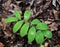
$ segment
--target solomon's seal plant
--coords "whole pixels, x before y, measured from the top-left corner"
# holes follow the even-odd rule
[[[28,37],[28,43],[30,43],[35,39],[37,44],[42,44],[44,41],[44,37],[48,38],[52,38],[52,33],[49,29],[46,23],[44,22],[39,21],[41,20],[35,19],[34,19],[30,22],[27,21],[30,19],[31,11],[30,10],[26,10],[24,14],[24,19],[21,18],[21,15],[19,11],[15,10],[14,13],[15,17],[10,17],[5,20],[7,22],[16,22],[17,20],[17,22],[13,27],[13,33],[15,33],[19,30],[21,31],[19,33],[21,37],[23,37],[27,35]]]

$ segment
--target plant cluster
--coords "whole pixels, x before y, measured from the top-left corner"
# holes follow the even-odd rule
[[[31,15],[31,11],[30,10],[26,10],[24,14],[24,19],[22,20],[20,12],[17,10],[15,10],[14,13],[15,17],[10,17],[5,20],[7,22],[16,22],[17,20],[17,22],[13,27],[13,33],[15,33],[19,30],[21,31],[19,33],[21,37],[23,37],[27,35],[28,37],[28,43],[30,43],[35,39],[37,44],[42,44],[44,41],[44,37],[48,38],[52,38],[52,33],[49,29],[46,23],[44,22],[39,21],[41,20],[35,19],[34,19],[30,22],[27,21],[29,20]]]

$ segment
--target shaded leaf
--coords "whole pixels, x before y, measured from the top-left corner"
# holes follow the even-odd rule
[[[46,23],[42,22],[43,23],[38,23],[38,26],[37,24],[36,29],[45,30],[49,29],[48,28],[48,27]]]
[[[34,39],[36,34],[36,30],[35,27],[31,27],[29,30],[28,35],[28,42],[31,43]]]
[[[27,32],[29,28],[29,23],[25,23],[22,27],[20,31],[20,36],[23,37],[28,34],[27,33]]]
[[[34,19],[31,23],[31,25],[35,25],[34,24],[36,25],[41,22],[37,19]]]
[[[16,17],[17,18],[20,20],[21,20],[21,15],[19,11],[17,9],[16,11],[15,9],[14,14]]]
[[[10,17],[4,20],[7,22],[14,22],[19,20],[15,17]]]
[[[13,33],[16,33],[21,27],[23,23],[23,21],[20,21],[16,23],[13,28]]]
[[[44,31],[43,32],[45,37],[50,38],[52,38],[52,32],[48,30]]]
[[[31,14],[30,10],[26,10],[24,14],[24,20],[27,21],[29,20]]]
[[[44,36],[42,32],[38,31],[36,35],[35,39],[37,43],[38,44],[42,44],[44,41]]]

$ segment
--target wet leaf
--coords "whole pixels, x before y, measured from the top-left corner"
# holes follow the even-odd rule
[[[36,34],[36,30],[35,27],[31,27],[29,30],[28,35],[28,42],[31,43],[34,39]]]
[[[20,20],[21,20],[21,15],[19,11],[17,9],[16,11],[15,9],[14,14],[16,17],[17,18]]]
[[[28,34],[27,33],[27,32],[29,28],[29,23],[25,23],[22,27],[20,31],[20,36],[23,37]]]
[[[38,26],[37,24],[36,29],[43,30],[47,30],[48,28],[47,24],[43,22],[42,23],[38,23]]]
[[[27,21],[29,20],[31,14],[30,10],[26,10],[24,14],[24,20]]]
[[[44,41],[44,36],[42,32],[38,31],[35,38],[37,44],[42,44]]]
[[[23,21],[20,21],[16,23],[13,28],[13,33],[16,33],[21,27],[23,23]]]
[[[16,17],[10,17],[4,20],[7,22],[14,22],[18,20]]]

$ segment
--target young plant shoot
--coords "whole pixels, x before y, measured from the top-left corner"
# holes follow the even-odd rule
[[[19,33],[21,37],[23,37],[27,35],[28,37],[28,43],[32,43],[34,40],[35,39],[37,44],[43,44],[44,42],[44,37],[48,38],[52,38],[52,33],[49,29],[46,23],[44,22],[39,21],[41,20],[35,19],[34,19],[30,22],[28,22],[31,16],[31,11],[30,10],[26,10],[24,14],[24,19],[22,19],[20,12],[17,10],[15,10],[13,14],[16,15],[14,17],[10,17],[5,20],[7,23],[13,22],[17,23],[13,26],[13,33],[17,33],[18,29],[19,31]]]

